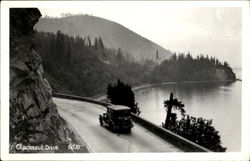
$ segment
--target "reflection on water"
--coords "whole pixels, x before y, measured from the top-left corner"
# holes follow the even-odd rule
[[[170,92],[173,92],[174,96],[184,103],[187,114],[197,117],[202,117],[206,119],[213,119],[213,124],[219,132],[221,136],[222,144],[225,147],[227,147],[227,151],[240,151],[241,141],[241,82],[237,81],[232,83],[197,83],[169,85],[160,85],[146,88],[135,91],[135,96],[141,110],[140,116],[149,120],[159,125],[164,121],[166,116],[166,112],[163,105],[163,101],[169,98]]]

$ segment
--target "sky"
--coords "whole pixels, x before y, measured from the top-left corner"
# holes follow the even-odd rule
[[[143,1],[137,2],[130,2],[89,2],[76,6],[72,7],[67,6],[58,6],[55,8],[39,8],[43,16],[47,15],[55,17],[60,17],[61,13],[86,14],[104,18],[118,23],[126,27],[144,37],[156,43],[165,48],[177,53],[181,52],[185,53],[189,52],[194,56],[201,54],[207,55],[218,58],[222,61],[227,61],[231,67],[241,67],[242,21],[241,8],[237,7],[211,7],[189,6],[184,6],[168,5],[168,3],[160,2],[151,3]]]

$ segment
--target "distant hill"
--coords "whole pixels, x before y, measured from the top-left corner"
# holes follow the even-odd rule
[[[39,31],[51,32],[55,33],[59,30],[64,33],[71,36],[76,36],[78,35],[83,38],[89,35],[93,43],[93,39],[100,36],[102,37],[105,47],[110,48],[116,48],[116,49],[120,48],[124,51],[126,51],[133,56],[135,60],[139,61],[145,59],[156,60],[156,52],[158,49],[159,56],[159,60],[162,61],[169,58],[172,54],[170,51],[165,49],[153,42],[143,37],[121,25],[115,22],[101,18],[87,15],[77,15],[73,16],[58,18],[41,18],[37,24],[35,25],[35,29]]]

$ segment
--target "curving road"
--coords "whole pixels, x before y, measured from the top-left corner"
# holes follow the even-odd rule
[[[130,134],[121,134],[113,133],[99,124],[99,114],[105,112],[105,110],[102,106],[86,102],[64,99],[57,98],[53,98],[54,102],[57,104],[60,115],[69,123],[73,126],[87,144],[91,152],[178,152],[182,150],[156,136],[150,132],[139,125],[134,123],[134,127],[132,129]]]

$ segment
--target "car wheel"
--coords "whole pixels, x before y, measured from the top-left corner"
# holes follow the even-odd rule
[[[102,117],[99,117],[100,125],[103,126],[103,122]]]
[[[110,130],[113,131],[114,131],[114,127],[112,123],[109,125]]]

